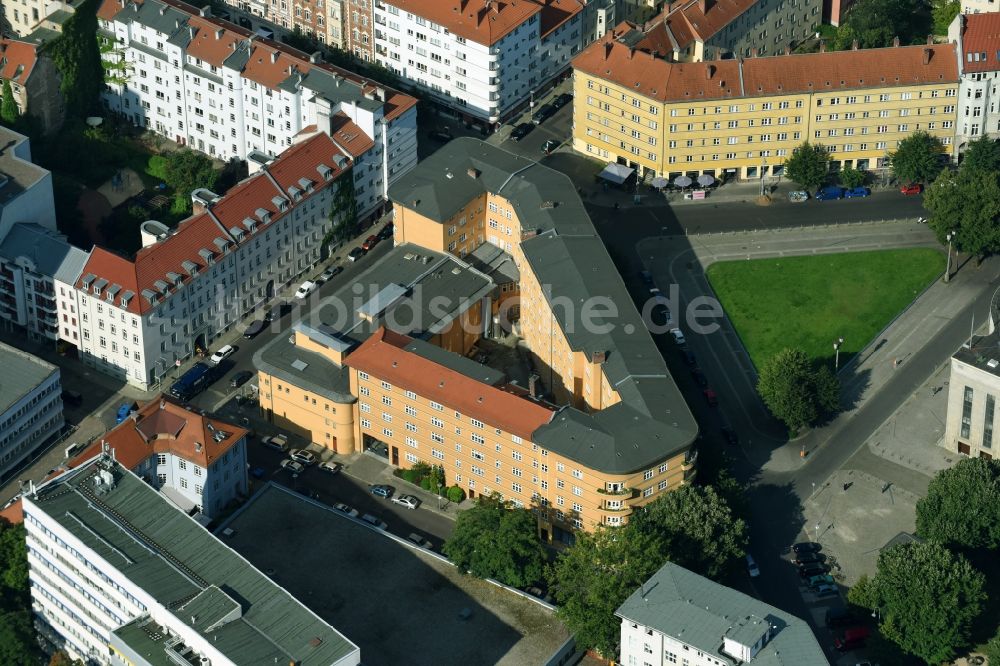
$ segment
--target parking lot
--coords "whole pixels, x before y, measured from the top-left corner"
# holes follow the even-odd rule
[[[286,490],[271,485],[260,492],[226,525],[235,531],[223,540],[361,648],[363,662],[369,666],[404,664],[497,664],[514,665],[542,663],[568,639],[568,632],[549,610],[502,588],[468,576],[461,576],[451,565],[412,547],[404,545],[374,529]]]

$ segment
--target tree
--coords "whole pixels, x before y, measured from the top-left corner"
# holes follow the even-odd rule
[[[20,116],[20,112],[15,99],[10,81],[5,79],[2,88],[2,100],[0,100],[0,119],[5,125],[10,126],[14,125]]]
[[[952,241],[959,251],[981,256],[1000,250],[1000,225],[996,224],[1000,216],[1000,180],[995,172],[963,167],[957,173],[946,169],[926,190],[923,204],[929,215],[928,224],[935,232],[940,242],[945,243],[948,232],[957,232]]]
[[[747,529],[744,521],[734,516],[731,508],[713,487],[686,485],[665,494],[636,512],[628,525],[630,533],[641,532],[662,544],[659,549],[672,562],[707,577],[717,580],[733,569],[739,559],[744,556],[747,543]]]
[[[63,24],[60,36],[42,48],[52,58],[61,75],[60,90],[65,101],[67,113],[78,118],[83,118],[100,109],[100,96],[104,83],[105,72],[98,41],[95,37],[98,33],[97,10],[100,0],[86,0],[75,8],[73,15]]]
[[[896,151],[892,151],[888,155],[892,169],[897,178],[904,182],[929,182],[935,178],[943,168],[940,159],[943,146],[938,138],[931,135],[925,131],[917,131],[900,141]]]
[[[1000,664],[1000,631],[986,644],[984,652],[989,664]]]
[[[619,528],[599,526],[594,533],[579,532],[573,545],[562,552],[549,570],[550,587],[558,604],[557,613],[575,637],[579,646],[596,650],[609,658],[616,653],[620,635],[620,620],[614,615],[619,605],[666,562],[666,557],[658,547],[658,540],[644,533],[629,530],[628,526]]]
[[[960,11],[961,5],[960,0],[931,0],[931,13],[933,28],[933,34],[938,35],[947,35],[949,27],[952,22]]]
[[[71,659],[67,653],[61,650],[57,650],[51,657],[48,666],[84,666],[84,663],[80,660]]]
[[[836,410],[839,405],[839,382],[828,368],[815,369],[803,350],[786,348],[766,361],[760,369],[757,389],[765,404],[773,415],[794,431],[812,424],[822,415]]]
[[[210,190],[215,186],[219,173],[210,159],[204,155],[191,150],[183,150],[166,155],[167,160],[164,170],[164,181],[175,191],[175,207],[191,210],[190,193],[199,188],[205,188]]]
[[[969,143],[963,154],[961,170],[976,172],[995,172],[1000,171],[1000,143],[987,135],[983,135]]]
[[[478,498],[474,507],[459,514],[452,535],[443,546],[443,551],[462,572],[468,572],[479,578],[491,578],[515,587],[525,587],[542,579],[546,555],[537,535],[537,521],[529,510],[514,507],[497,495]]]
[[[984,590],[985,578],[962,556],[937,543],[923,542],[897,545],[879,553],[875,576],[865,582],[862,592],[851,596],[852,603],[863,602],[865,608],[878,609],[881,634],[907,652],[917,656],[933,665],[955,659],[958,650],[968,644],[972,622],[979,616],[986,598]]]
[[[31,617],[31,611],[26,609],[0,611],[0,662],[8,666],[37,666],[41,654],[35,634]]]
[[[465,498],[465,492],[463,488],[457,485],[452,485],[447,490],[447,497],[449,501],[457,504],[462,502]]]
[[[824,146],[811,144],[807,141],[793,150],[793,154],[785,163],[785,174],[793,181],[805,189],[814,189],[820,186],[828,177],[830,157],[829,152]]]
[[[846,167],[841,170],[839,174],[840,183],[845,187],[850,188],[854,188],[861,187],[865,182],[867,178],[867,174],[864,172],[852,167]]]
[[[931,29],[931,18],[926,6],[915,6],[906,0],[858,0],[851,8],[837,32],[834,48],[839,50],[851,48],[855,39],[862,49],[888,47],[893,45],[895,38],[899,38],[901,44],[913,44],[922,42]]]
[[[917,502],[916,511],[917,533],[923,538],[954,547],[995,549],[1000,547],[1000,514],[997,509],[1000,504],[1000,461],[977,458],[965,458],[953,467],[940,471],[929,484],[927,494]]]

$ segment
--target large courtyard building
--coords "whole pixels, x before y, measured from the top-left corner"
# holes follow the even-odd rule
[[[0,480],[7,481],[18,466],[37,451],[62,433],[64,422],[59,368],[39,358],[0,342],[0,367],[2,371],[0,382]]]
[[[781,175],[791,152],[805,141],[829,148],[833,169],[852,167],[864,170],[884,169],[888,153],[915,131],[925,131],[940,139],[949,152],[954,139],[959,85],[958,63],[955,44],[914,46],[731,59],[691,63],[669,62],[660,53],[636,47],[638,27],[623,23],[574,59],[573,148],[601,161],[624,164],[646,177],[712,174],[716,177],[757,178]]]
[[[389,185],[416,165],[416,99],[365,80],[355,74],[322,62],[319,53],[309,56],[263,37],[183,3],[150,0],[140,3],[105,0],[99,9],[100,37],[104,45],[103,57],[109,68],[103,100],[108,109],[172,141],[223,160],[246,159],[258,153],[275,157],[304,135],[317,130],[332,135],[340,150],[353,159],[358,210],[362,217],[381,209]]]
[[[360,662],[360,649],[136,476],[108,455],[102,455],[26,493],[22,501],[26,529],[29,577],[36,624],[45,640],[89,664],[105,666],[162,666],[166,664],[202,664],[243,666],[247,664],[295,664],[299,666],[357,666]]]
[[[573,530],[624,524],[636,508],[694,479],[697,427],[574,188],[564,175],[476,140],[459,138],[433,154],[392,189],[396,248],[355,281],[314,308],[309,320],[295,324],[293,341],[277,340],[256,354],[262,408],[269,418],[342,455],[367,450],[384,454],[394,466],[410,467],[420,462],[443,467],[447,484],[457,484],[471,496],[494,493],[536,511],[542,538],[568,542]],[[489,362],[501,341],[508,341],[500,363]],[[523,373],[515,369],[514,355],[523,357]]]
[[[971,141],[983,136],[997,137],[1000,133],[1000,111],[997,107],[1000,97],[997,90],[997,84],[1000,79],[1000,13],[993,12],[981,14],[958,14],[949,29],[948,39],[956,44],[960,76],[956,130],[955,154],[963,153]]]

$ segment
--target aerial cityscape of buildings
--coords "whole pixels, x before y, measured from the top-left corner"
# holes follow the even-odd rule
[[[0,8],[0,537],[0,616],[25,620],[0,660],[21,664],[147,665],[399,663],[400,642],[412,643],[412,664],[469,662],[469,648],[482,647],[483,663],[521,663],[720,666],[797,664],[978,663],[1000,659],[1000,632],[982,614],[992,575],[972,553],[1000,550],[1000,522],[987,507],[1000,480],[993,437],[1000,377],[997,291],[1000,212],[1000,6],[981,0],[938,6],[914,0],[913,14],[874,29],[856,18],[883,15],[890,0],[223,0],[199,6],[180,0],[9,1]],[[353,617],[366,574],[380,580],[373,602],[394,608],[383,617]],[[918,578],[933,587],[931,609],[908,584]]]

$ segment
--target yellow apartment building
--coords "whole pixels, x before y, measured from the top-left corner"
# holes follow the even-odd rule
[[[603,161],[628,165],[644,177],[650,173],[671,179],[682,174],[749,179],[782,175],[785,160],[805,141],[826,146],[831,152],[833,171],[848,166],[871,171],[886,167],[887,153],[915,131],[924,130],[940,139],[946,148],[952,144],[957,120],[958,64],[954,44],[948,44],[786,55],[688,63],[673,63],[628,45],[636,29],[625,22],[574,58],[573,147],[579,152]]]

